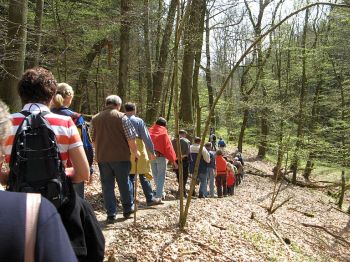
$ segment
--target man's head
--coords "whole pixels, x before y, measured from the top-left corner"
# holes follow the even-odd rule
[[[57,83],[52,73],[48,70],[44,68],[40,67],[34,67],[34,68],[26,70],[22,76],[18,84],[18,93],[21,99],[22,104],[33,103],[41,103],[47,105],[49,105],[53,97],[56,93],[57,89]]]
[[[122,101],[120,97],[116,95],[111,95],[107,97],[105,101],[105,105],[107,106],[111,106],[117,109],[118,110],[120,110],[122,103]]]
[[[201,138],[199,137],[195,137],[194,142],[196,144],[200,144],[201,140]]]
[[[211,142],[207,142],[205,145],[205,148],[209,151],[210,151],[212,147],[212,143]]]
[[[135,115],[136,113],[136,105],[134,103],[128,102],[124,105],[124,106],[126,114],[129,115]]]
[[[184,130],[183,129],[179,130],[179,136],[182,137],[186,138],[187,134],[188,133]]]
[[[156,121],[155,123],[158,125],[165,127],[167,126],[167,122],[166,119],[162,118],[164,117],[159,117]]]

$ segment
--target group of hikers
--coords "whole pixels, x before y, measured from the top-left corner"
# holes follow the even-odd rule
[[[18,84],[18,90],[23,106],[21,111],[10,115],[7,106],[0,100],[0,148],[3,153],[1,164],[5,161],[9,167],[0,169],[0,182],[8,191],[0,191],[0,216],[1,228],[0,240],[3,244],[0,250],[0,261],[103,261],[105,244],[103,235],[92,208],[84,198],[84,183],[90,180],[93,170],[93,159],[98,165],[107,223],[114,223],[118,212],[115,191],[115,182],[118,186],[124,219],[129,218],[135,209],[134,196],[134,182],[137,174],[146,199],[147,206],[160,205],[165,198],[164,187],[166,180],[167,162],[171,163],[179,181],[178,163],[181,157],[183,176],[183,187],[186,198],[188,175],[193,174],[196,160],[200,156],[198,176],[199,189],[198,198],[216,197],[220,198],[234,193],[234,185],[239,184],[243,175],[244,162],[240,154],[225,156],[225,143],[221,138],[216,151],[216,137],[211,134],[209,141],[200,152],[200,138],[196,137],[191,145],[185,130],[180,130],[179,135],[180,151],[176,153],[176,139],[171,140],[167,130],[167,121],[160,116],[149,130],[144,121],[136,115],[136,105],[130,102],[123,104],[125,113],[121,111],[122,101],[118,95],[109,95],[105,101],[105,108],[92,118],[89,131],[82,115],[69,109],[74,96],[73,88],[65,83],[58,84],[50,71],[39,66],[25,71]],[[154,190],[151,183],[153,178]]]

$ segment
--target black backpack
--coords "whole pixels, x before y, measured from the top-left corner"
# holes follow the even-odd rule
[[[71,182],[66,176],[57,143],[55,134],[52,129],[50,124],[44,116],[50,112],[41,112],[37,114],[32,114],[27,111],[21,111],[25,118],[18,128],[15,136],[11,155],[9,180],[7,190],[18,192],[26,192],[39,193],[52,202],[58,208],[68,201],[71,187]]]

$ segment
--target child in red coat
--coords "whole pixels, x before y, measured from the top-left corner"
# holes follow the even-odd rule
[[[235,173],[233,168],[233,161],[231,160],[229,160],[228,167],[226,182],[227,182],[227,191],[228,195],[234,195],[234,191],[235,177]]]

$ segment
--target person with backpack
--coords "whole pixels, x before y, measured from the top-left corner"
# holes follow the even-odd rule
[[[224,142],[223,138],[220,137],[218,143],[219,150],[223,151],[225,149],[226,145],[225,140]]]
[[[77,128],[70,117],[56,114],[49,111],[49,106],[57,90],[57,83],[52,73],[48,70],[41,67],[36,67],[25,71],[18,84],[18,92],[23,105],[22,111],[12,114],[11,119],[13,127],[5,145],[6,160],[9,164],[10,170],[8,176],[3,177],[2,182],[7,183],[7,191],[40,193],[55,205],[67,232],[75,254],[79,261],[103,261],[105,244],[103,235],[91,206],[85,201],[77,196],[71,182],[78,183],[88,180],[89,176],[89,166]],[[72,167],[66,167],[68,159],[72,162]]]
[[[73,121],[77,127],[82,141],[85,153],[89,163],[90,171],[90,177],[93,172],[92,163],[93,165],[93,149],[87,125],[82,115],[71,110],[69,107],[71,104],[74,96],[74,92],[73,88],[69,85],[65,83],[59,83],[57,86],[57,91],[53,99],[53,105],[51,108],[51,112],[58,114],[67,116],[71,117]],[[79,182],[81,183],[73,184],[74,188],[80,197],[84,198],[84,182]],[[68,158],[67,166],[71,166],[71,163]]]
[[[208,175],[207,171],[208,163],[210,163],[210,155],[206,148],[204,146],[201,152],[199,151],[200,149],[201,138],[197,137],[194,140],[194,144],[190,146],[191,160],[190,167],[190,171],[193,177],[197,157],[200,157],[200,161],[198,169],[198,174],[197,178],[199,182],[199,198],[206,198],[208,194],[207,191],[208,179]]]
[[[63,225],[60,217],[55,207],[49,201],[37,194],[33,194],[29,195],[15,192],[0,191],[0,261],[11,261],[15,262],[30,261],[26,259],[32,259],[31,261],[43,262],[47,261],[58,262],[64,261],[71,262],[77,261],[66,231]],[[5,142],[12,126],[7,107],[0,99],[0,152],[4,151]],[[0,171],[5,158],[1,155],[0,164]],[[30,228],[34,230],[27,230]]]
[[[210,141],[212,145],[212,149],[211,150],[215,151],[217,150],[216,145],[216,137],[215,133],[212,133],[209,138],[209,143]]]
[[[209,153],[210,157],[210,161],[207,168],[208,176],[209,189],[209,193],[210,197],[214,198],[215,196],[215,184],[216,168],[216,164],[214,152],[211,149],[212,144],[209,142],[205,144],[205,147]]]
[[[176,149],[177,149],[177,141],[175,137],[172,141],[172,143],[173,147],[177,155],[177,161],[176,159],[177,165],[180,157],[182,159],[183,181],[182,188],[183,186],[184,197],[187,197],[186,186],[188,178],[189,172],[189,166],[191,158],[190,151],[190,142],[187,138],[187,133],[184,129],[179,131],[180,151],[180,156],[178,153]],[[179,173],[179,169],[175,169],[175,171],[178,183],[179,183]],[[180,184],[179,184],[178,194],[180,197]]]

